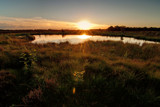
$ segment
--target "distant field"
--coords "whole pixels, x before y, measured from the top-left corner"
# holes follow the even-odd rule
[[[29,106],[48,107],[52,106],[75,107],[92,106],[123,107],[127,106],[132,107],[142,106],[146,107],[155,106],[160,106],[160,45],[152,44],[145,44],[141,46],[132,44],[124,44],[121,42],[114,42],[110,41],[106,42],[95,42],[89,41],[82,44],[72,45],[68,43],[54,44],[34,44],[28,43],[32,40],[34,40],[33,34],[80,34],[85,33],[94,35],[127,36],[138,38],[142,38],[147,40],[160,41],[160,31],[125,31],[127,32],[117,31],[96,30],[90,31],[64,31],[60,30],[58,31],[49,32],[45,31],[29,32],[28,31],[15,33],[16,32],[6,32],[0,35],[0,102],[0,106],[4,107]]]

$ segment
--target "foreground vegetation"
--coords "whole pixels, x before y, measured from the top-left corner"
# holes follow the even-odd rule
[[[154,106],[160,106],[160,45],[149,44],[145,44],[142,46],[130,44],[124,44],[121,42],[94,42],[90,41],[82,44],[72,45],[68,43],[54,44],[45,44],[41,45],[28,43],[31,40],[35,38],[29,35],[25,35],[21,36],[13,34],[4,34],[0,36],[0,102],[0,106],[4,107],[29,106],[45,107],[56,106],[70,107],[71,106],[75,107],[92,106],[123,107],[132,107],[143,106],[147,107]]]

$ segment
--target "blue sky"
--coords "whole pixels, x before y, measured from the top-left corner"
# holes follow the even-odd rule
[[[101,25],[119,25],[132,26],[136,26],[145,27],[143,26],[152,27],[150,26],[160,27],[160,0],[0,0],[0,16],[2,17],[10,18],[20,18],[27,19],[31,19],[39,17],[39,18],[47,20],[52,21],[68,22],[75,23],[81,20],[88,20],[93,23]],[[4,18],[2,19],[0,19],[1,29],[3,22]]]

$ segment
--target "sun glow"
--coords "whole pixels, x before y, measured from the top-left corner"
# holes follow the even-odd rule
[[[87,21],[82,21],[77,23],[79,29],[84,30],[89,30],[91,27],[91,23]]]
[[[80,36],[78,36],[78,38],[83,39],[87,39],[91,37],[91,36],[84,34]]]

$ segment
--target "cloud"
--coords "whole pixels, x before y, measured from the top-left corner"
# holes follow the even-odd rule
[[[58,21],[45,19],[40,17],[30,18],[20,18],[10,17],[0,16],[0,29],[78,29],[77,27],[77,23],[72,22]],[[105,25],[93,24],[93,28],[92,26],[93,29],[100,28],[106,28],[107,26]]]

